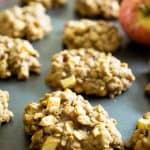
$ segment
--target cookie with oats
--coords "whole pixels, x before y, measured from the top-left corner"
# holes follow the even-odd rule
[[[107,150],[122,150],[122,139],[120,134],[116,127],[116,120],[109,117],[107,113],[101,105],[98,105],[94,107],[90,105],[88,101],[84,99],[81,95],[78,95],[70,90],[66,90],[64,91],[58,91],[50,93],[46,93],[43,98],[40,99],[39,103],[31,103],[26,106],[24,113],[24,122],[25,130],[26,134],[31,137],[31,143],[29,149],[32,150]]]
[[[72,50],[65,50],[58,53],[53,56],[50,69],[48,74],[46,78],[46,83],[51,87],[55,89],[65,89],[69,88],[78,93],[83,93],[89,95],[106,96],[115,97],[116,95],[120,95],[122,92],[127,90],[132,84],[135,79],[135,77],[130,68],[128,68],[128,64],[122,62],[110,54],[102,53],[104,52],[99,52],[93,49],[74,49]]]

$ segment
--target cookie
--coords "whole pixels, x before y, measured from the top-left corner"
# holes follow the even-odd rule
[[[8,109],[9,93],[6,91],[4,91],[0,90],[0,125],[3,123],[7,123],[11,121],[13,117],[13,113]]]
[[[129,69],[127,64],[121,62],[116,58],[110,54],[104,54],[106,53],[96,51],[92,49],[74,49],[72,50],[65,50],[61,52],[54,55],[52,59],[51,67],[48,74],[46,78],[46,81],[48,85],[55,89],[64,89],[69,88],[78,93],[83,93],[89,95],[106,96],[115,97],[115,96],[120,94],[131,86],[133,81],[135,80],[135,78],[131,70],[132,69]]]
[[[130,139],[126,144],[127,149],[134,150],[150,150],[150,112],[148,112],[144,114],[143,118],[140,118],[137,123],[137,127],[135,131],[133,133]]]
[[[94,18],[97,17],[101,17],[107,19],[111,19],[118,18],[120,7],[119,1],[117,0],[75,0],[75,10],[77,13],[79,15],[83,17],[90,17]]]
[[[24,5],[28,5],[32,2],[35,2],[40,3],[47,9],[49,9],[59,7],[65,5],[67,2],[67,0],[21,0],[21,4]]]
[[[36,40],[41,39],[51,31],[51,24],[49,16],[45,14],[45,9],[42,5],[37,3],[33,3],[29,6],[22,7],[16,6],[15,6],[12,8],[0,12],[0,34],[2,35],[6,35],[12,37],[19,38],[23,38],[32,41]]]
[[[146,94],[150,96],[150,82],[146,84],[145,89]],[[148,63],[148,69],[150,75],[150,60]]]
[[[26,134],[30,136],[31,138],[30,150],[36,150],[34,149],[43,150],[98,150],[103,149],[112,150],[116,149],[117,150],[121,150],[122,146],[122,139],[120,134],[116,127],[116,120],[109,117],[107,113],[101,105],[98,105],[94,107],[90,105],[88,101],[84,99],[81,95],[78,95],[70,90],[66,90],[64,91],[58,91],[50,93],[45,94],[45,96],[41,99],[39,103],[31,103],[26,106],[24,114],[24,120],[25,130]]]
[[[28,41],[24,40],[11,38],[6,36],[0,36],[0,79],[4,79],[8,78],[12,76],[17,76],[18,79],[23,80],[28,79],[29,77],[30,72],[32,72],[36,74],[39,74],[40,72],[40,64],[38,60],[39,54],[32,46]]]
[[[122,39],[120,34],[117,28],[114,24],[103,21],[97,21],[85,20],[81,20],[79,21],[70,21],[65,25],[63,37],[63,43],[65,47],[69,49],[86,48],[94,48],[100,51],[111,52],[115,52],[120,46],[122,42]]]

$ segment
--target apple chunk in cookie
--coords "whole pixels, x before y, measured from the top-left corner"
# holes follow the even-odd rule
[[[1,12],[0,13],[0,34],[16,38],[23,38],[32,41],[41,39],[51,31],[51,24],[49,16],[45,13],[45,9],[41,4],[35,3],[33,3],[28,6],[23,7],[15,6],[13,8],[7,9]]]
[[[132,150],[150,150],[150,112],[148,112],[144,114],[143,118],[140,118],[137,123],[137,127],[135,131],[133,133],[130,139],[126,144],[127,149]]]
[[[29,77],[30,72],[37,74],[41,73],[40,72],[40,64],[38,58],[39,58],[39,54],[32,46],[28,41],[19,39],[12,38],[5,36],[0,36],[0,79],[4,79],[8,78],[12,76],[17,76],[18,79],[23,80],[28,79]]]
[[[98,105],[94,107],[90,105],[91,104],[80,95],[78,95],[70,90],[66,90],[64,91],[58,91],[50,93],[46,93],[44,97],[40,99],[40,103],[31,103],[26,106],[24,113],[24,121],[25,131],[27,135],[31,136],[30,150],[90,150],[105,150],[103,149],[112,150],[122,150],[122,139],[120,134],[116,127],[116,120],[109,117],[107,113],[101,105]]]
[[[107,19],[111,19],[118,18],[119,12],[120,7],[119,2],[118,0],[75,0],[75,11],[76,11],[78,15],[85,17],[92,17],[90,18],[101,17]]]
[[[8,123],[13,117],[13,113],[9,110],[8,109],[9,94],[7,91],[4,91],[0,90],[0,125],[4,123]]]
[[[40,3],[47,9],[49,9],[62,6],[66,4],[67,2],[67,0],[21,0],[21,4],[24,5],[28,5],[32,2],[35,2]]]
[[[120,46],[122,42],[122,39],[118,29],[117,28],[113,23],[109,23],[104,21],[94,21],[88,20],[82,19],[84,20],[76,21],[70,21],[65,25],[63,37],[63,43],[65,47],[69,49],[78,48],[94,48],[100,51],[110,52],[114,52],[119,49]]]
[[[123,91],[127,90],[132,84],[132,83],[135,79],[135,77],[132,72],[131,69],[129,69],[127,64],[122,62],[110,54],[106,54],[102,52],[99,52],[93,49],[75,49],[71,50],[65,50],[61,52],[54,55],[52,59],[51,67],[48,74],[46,78],[46,83],[51,87],[55,89],[64,89],[69,88],[78,93],[84,93],[88,95],[106,96],[115,97],[116,95],[120,95]]]

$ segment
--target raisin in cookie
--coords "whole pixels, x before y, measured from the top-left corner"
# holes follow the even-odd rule
[[[67,0],[21,0],[21,4],[23,5],[27,5],[31,3],[32,2],[36,2],[40,3],[47,9],[58,7],[62,6],[66,4]]]
[[[133,81],[135,80],[135,78],[131,70],[132,69],[129,69],[127,64],[121,62],[110,54],[104,54],[106,53],[96,51],[92,49],[74,49],[69,51],[67,50],[63,51],[54,55],[52,59],[51,69],[50,70],[46,78],[46,81],[48,85],[56,89],[64,89],[69,88],[78,93],[84,93],[90,95],[104,96],[108,96],[113,97],[120,94],[131,86]]]
[[[137,127],[135,131],[133,133],[130,139],[127,143],[126,145],[127,149],[134,150],[150,150],[150,112],[148,112],[144,114],[143,118],[139,119],[137,123]]]
[[[38,74],[40,73],[40,64],[38,60],[39,54],[32,46],[28,41],[19,39],[15,39],[5,36],[0,36],[0,79],[5,79],[9,77],[14,75],[18,77],[18,79],[24,80],[29,78],[29,73],[32,72]]]
[[[6,123],[10,121],[13,117],[13,113],[10,111],[8,109],[9,93],[6,91],[4,91],[0,90],[0,126],[2,123]]]
[[[80,16],[87,17],[101,17],[107,19],[111,19],[118,18],[119,12],[120,7],[119,2],[118,0],[75,0],[75,10]]]
[[[122,39],[120,34],[117,28],[111,23],[110,23],[103,21],[97,21],[85,20],[81,20],[79,21],[69,21],[65,26],[63,37],[63,40],[64,46],[68,48],[68,49],[79,48],[94,48],[100,51],[111,52],[113,52],[117,50],[121,44]]]
[[[51,24],[50,19],[48,15],[46,15],[44,7],[40,4],[36,3],[37,4],[33,3],[29,6],[26,6],[22,8],[17,6],[14,6],[13,8],[5,10],[1,12],[0,13],[0,34],[9,36],[14,37],[20,38],[24,38],[32,41],[35,40],[41,39],[47,34],[51,31]]]
[[[122,146],[122,139],[119,131],[115,128],[116,122],[114,119],[110,118],[107,113],[102,106],[98,105],[99,106],[92,107],[87,100],[84,99],[81,95],[77,95],[69,89],[64,91],[58,91],[50,93],[45,94],[45,96],[41,99],[39,103],[31,103],[25,107],[24,118],[25,132],[31,136],[31,140],[30,149],[33,150],[93,150],[121,150]]]

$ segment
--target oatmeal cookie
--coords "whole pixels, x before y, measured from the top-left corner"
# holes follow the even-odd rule
[[[4,91],[0,90],[0,125],[3,123],[8,123],[13,117],[13,113],[10,111],[8,109],[9,93],[6,91]]]
[[[143,118],[140,118],[137,123],[137,127],[135,131],[133,133],[130,139],[127,143],[126,145],[127,149],[134,150],[150,150],[150,112],[148,112],[144,114]]]
[[[116,128],[116,120],[109,117],[107,113],[102,106],[98,105],[94,107],[90,105],[88,101],[84,99],[81,95],[77,95],[70,90],[58,91],[50,93],[45,94],[45,96],[41,99],[39,103],[31,103],[25,107],[24,118],[25,131],[27,135],[31,136],[31,140],[30,149],[33,150],[76,150],[121,150],[122,146],[122,140],[121,136],[119,132]]]
[[[150,96],[150,82],[145,86],[145,90],[146,94]],[[149,73],[150,75],[150,60],[148,63],[148,67]]]
[[[132,69],[129,69],[127,64],[121,62],[110,54],[104,54],[106,53],[96,51],[92,49],[74,49],[69,51],[67,50],[61,51],[63,52],[58,53],[53,56],[52,61],[51,68],[46,78],[46,81],[48,85],[56,89],[64,89],[69,88],[78,93],[84,93],[88,95],[107,96],[113,97],[120,94],[131,86],[133,81],[135,80],[135,78],[131,70]]]
[[[5,35],[12,37],[19,38],[24,38],[31,41],[41,39],[47,34],[51,31],[51,24],[50,19],[48,15],[46,15],[44,7],[40,4],[36,3],[37,4],[33,3],[29,6],[26,6],[22,8],[17,6],[15,6],[12,8],[0,12],[0,34]]]
[[[22,80],[30,78],[29,77],[29,73],[32,72],[38,74],[40,73],[40,64],[38,60],[39,54],[32,46],[28,41],[19,39],[15,39],[5,36],[0,36],[0,79],[5,79],[9,77],[14,75],[18,77],[18,79]]]
[[[36,2],[40,3],[47,9],[49,9],[62,6],[66,4],[67,2],[67,0],[21,0],[21,4],[23,5],[27,5],[31,3],[32,2]]]
[[[65,26],[63,37],[63,42],[65,47],[69,49],[78,48],[94,48],[100,51],[110,52],[114,52],[115,51],[120,47],[122,39],[120,34],[117,28],[114,24],[103,21],[94,21],[88,20],[82,19],[84,20],[76,21],[69,21]]]
[[[101,17],[107,19],[111,19],[118,18],[119,13],[120,5],[118,0],[75,0],[75,10],[80,16],[87,17]]]

